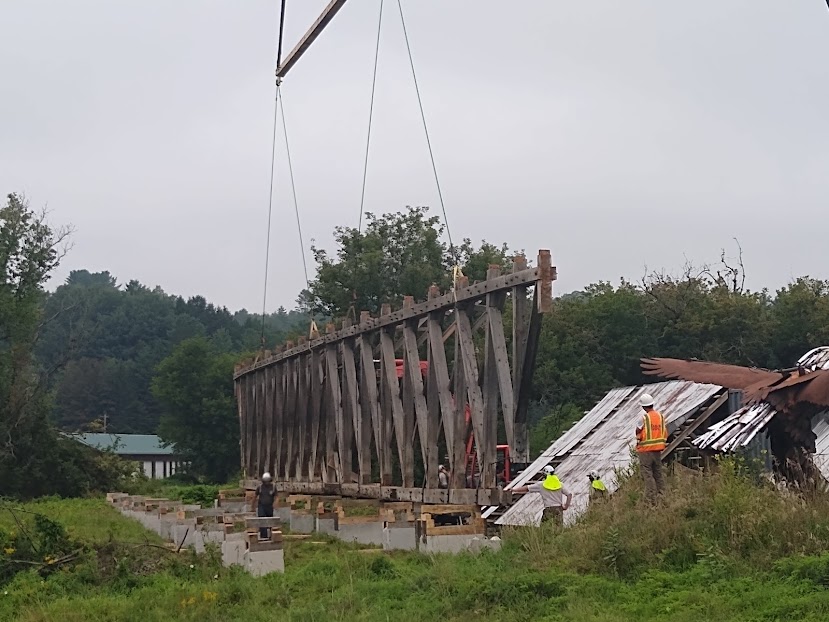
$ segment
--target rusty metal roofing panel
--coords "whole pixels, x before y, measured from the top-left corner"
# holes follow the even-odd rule
[[[537,475],[546,464],[553,460],[562,460],[555,470],[563,484],[574,496],[571,506],[565,514],[565,522],[569,524],[586,509],[589,502],[590,483],[587,476],[592,469],[598,470],[609,492],[614,492],[618,487],[616,476],[617,469],[627,469],[632,461],[631,453],[635,443],[635,426],[642,412],[637,399],[645,391],[653,396],[658,410],[664,414],[669,427],[675,429],[693,412],[722,390],[720,386],[681,381],[671,381],[640,386],[613,390],[571,430],[589,428],[589,434],[582,434],[578,443],[572,443],[572,438],[564,442],[557,441],[535,462],[509,488],[520,486]],[[538,495],[527,494],[508,510],[496,523],[506,525],[538,524],[544,507]],[[586,419],[592,423],[579,426]],[[558,448],[568,448],[560,453]]]

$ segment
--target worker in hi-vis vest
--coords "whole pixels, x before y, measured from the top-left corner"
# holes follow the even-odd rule
[[[592,470],[588,475],[591,484],[590,493],[590,499],[604,498],[607,494],[607,490],[605,485],[600,478],[598,471]]]
[[[653,397],[646,393],[640,396],[639,402],[644,411],[636,427],[636,436],[637,442],[636,449],[645,486],[647,499],[653,503],[658,495],[663,495],[665,488],[665,483],[662,466],[661,455],[666,446],[667,432],[664,418],[662,414],[655,410]]]
[[[572,500],[572,495],[561,483],[552,466],[548,465],[543,468],[545,476],[543,481],[516,488],[510,492],[519,494],[531,492],[539,494],[544,505],[541,522],[554,522],[559,525],[563,525],[563,512],[567,510]]]

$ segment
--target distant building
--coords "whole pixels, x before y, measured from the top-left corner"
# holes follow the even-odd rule
[[[174,446],[162,446],[160,439],[157,435],[122,434],[86,433],[70,434],[74,439],[88,446],[103,451],[112,449],[115,454],[127,460],[140,463],[142,472],[149,478],[156,479],[162,479],[175,474],[181,465],[181,458],[176,454]]]

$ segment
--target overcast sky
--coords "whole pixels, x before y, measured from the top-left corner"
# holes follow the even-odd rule
[[[558,294],[597,281],[641,277],[644,267],[678,269],[687,257],[697,262],[716,262],[721,246],[734,252],[733,237],[740,239],[751,288],[777,287],[802,274],[829,279],[826,242],[829,219],[829,16],[824,0],[584,1],[406,0],[403,5],[453,237],[507,243],[514,249],[550,248],[559,271]],[[35,206],[48,204],[53,222],[75,225],[74,247],[51,284],[60,284],[71,269],[110,270],[122,283],[132,279],[184,296],[199,294],[232,309],[261,310],[279,0],[51,0],[2,0],[0,8],[0,193],[23,192]],[[312,242],[331,248],[333,227],[357,223],[379,0],[351,0],[288,76],[283,88],[306,249],[299,246],[283,149],[278,150],[268,309],[291,305],[303,284],[301,256]],[[439,209],[395,1],[385,4],[366,209],[379,214],[415,204]],[[326,0],[288,1],[285,34],[287,52],[326,4]]]

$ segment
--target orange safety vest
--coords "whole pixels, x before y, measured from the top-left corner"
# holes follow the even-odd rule
[[[660,451],[664,450],[666,446],[667,432],[665,425],[664,417],[658,412],[654,410],[650,410],[643,415],[643,426],[637,435],[637,452],[645,452]]]

